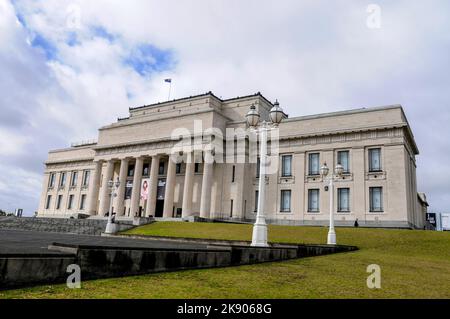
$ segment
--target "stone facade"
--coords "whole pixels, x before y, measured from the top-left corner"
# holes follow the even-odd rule
[[[99,129],[98,142],[50,152],[45,169],[39,216],[50,217],[66,217],[81,213],[103,218],[110,209],[110,191],[107,181],[119,179],[121,183],[111,205],[118,218],[130,218],[137,215],[171,218],[188,218],[194,216],[213,219],[253,220],[256,216],[256,201],[258,185],[257,164],[246,160],[243,164],[230,161],[203,162],[200,158],[197,162],[177,163],[171,160],[177,140],[173,130],[181,128],[192,133],[195,145],[196,124],[201,123],[202,129],[197,149],[204,149],[206,132],[215,129],[224,132],[228,129],[248,129],[244,116],[254,104],[264,120],[268,120],[273,104],[260,94],[223,100],[210,93],[131,109],[129,117]],[[418,196],[416,178],[416,156],[419,152],[404,112],[400,105],[389,106],[290,118],[285,119],[279,126],[279,170],[266,178],[266,218],[273,223],[300,225],[326,225],[329,217],[329,195],[321,176],[317,174],[317,166],[326,162],[330,168],[345,160],[346,174],[335,184],[336,225],[352,225],[357,218],[360,226],[423,228],[425,219],[424,210]],[[144,177],[148,184],[148,200],[141,199],[141,182]],[[231,145],[228,140],[223,142],[227,147],[224,152],[228,153]],[[247,148],[243,156],[248,157]]]

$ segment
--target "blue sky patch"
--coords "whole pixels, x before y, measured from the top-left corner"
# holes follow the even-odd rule
[[[26,28],[27,26],[26,22],[24,18],[20,13],[16,13],[16,16],[18,20],[21,24],[22,26]]]
[[[106,30],[104,27],[100,26],[96,26],[92,27],[92,32],[95,38],[96,37],[97,37],[105,39],[110,42],[112,42],[115,40],[116,36]]]
[[[35,35],[31,43],[32,46],[40,49],[43,51],[48,61],[49,60],[55,60],[57,56],[57,48],[49,41],[39,34],[35,34]]]
[[[78,38],[76,32],[71,32],[67,34],[66,44],[72,47],[81,44],[78,40]]]
[[[173,55],[171,50],[166,50],[160,49],[152,45],[148,44],[141,44],[134,48],[131,52],[129,56],[124,59],[124,63],[129,66],[133,68],[136,72],[142,76],[148,76],[154,72],[160,72],[172,68],[174,63],[173,59]]]

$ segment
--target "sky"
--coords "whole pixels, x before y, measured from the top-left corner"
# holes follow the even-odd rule
[[[165,78],[172,78],[172,99],[213,91],[219,97],[228,98],[260,92],[271,101],[278,99],[289,116],[297,116],[365,107],[400,104],[404,107],[421,153],[417,158],[418,191],[427,193],[431,211],[450,211],[450,53],[450,1],[399,0],[395,1],[330,0],[189,0],[185,1],[103,0],[90,1],[86,0],[0,0],[0,209],[11,211],[20,207],[29,215],[37,210],[43,179],[44,164],[49,150],[67,147],[73,142],[97,138],[98,128],[128,115],[128,108],[167,100],[168,88]]]

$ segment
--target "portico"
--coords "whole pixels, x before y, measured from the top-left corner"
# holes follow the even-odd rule
[[[117,197],[113,203],[113,211],[118,218],[122,216],[129,217],[150,217],[148,216],[171,218],[177,217],[174,202],[175,189],[177,180],[183,184],[183,191],[181,200],[176,201],[181,204],[182,218],[196,215],[205,218],[210,218],[211,196],[211,190],[213,179],[213,173],[214,163],[200,165],[203,171],[195,171],[196,164],[193,155],[187,154],[183,158],[188,160],[178,163],[175,155],[159,153],[152,155],[140,155],[136,157],[129,156],[121,159],[113,157],[109,159],[95,159],[95,167],[93,171],[93,181],[88,194],[88,211],[93,215],[106,216],[109,211],[110,191],[107,186],[109,180],[119,179],[120,183]],[[193,202],[193,195],[195,179],[195,175],[201,175],[200,211],[194,211]],[[141,193],[143,179],[148,181],[148,195],[145,199]],[[131,185],[131,191],[127,193],[127,185]],[[181,166],[177,175],[177,165]],[[104,178],[100,184],[100,176]]]

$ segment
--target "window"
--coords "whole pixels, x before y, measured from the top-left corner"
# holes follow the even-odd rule
[[[231,200],[230,213],[230,218],[234,217],[233,216],[233,210],[234,202],[235,201]]]
[[[158,173],[160,175],[164,175],[165,169],[165,167],[164,162],[160,162],[159,164],[159,168]]]
[[[90,172],[91,171],[87,170],[83,172],[83,178],[82,185],[83,187],[87,187],[89,185],[90,173]]]
[[[80,210],[84,210],[85,208],[86,196],[84,193],[82,196],[81,194],[80,205]]]
[[[377,149],[369,149],[369,171],[372,172],[377,172],[381,171],[381,149],[379,148],[375,148]]]
[[[350,210],[349,198],[350,193],[350,189],[348,188],[339,188],[338,191],[338,212],[349,212]]]
[[[337,162],[343,166],[344,170],[343,172],[345,173],[349,173],[350,172],[349,157],[349,151],[339,151],[337,155]]]
[[[62,172],[60,176],[60,181],[59,185],[60,187],[64,187],[66,182],[66,173],[64,172]]]
[[[68,210],[71,210],[73,206],[73,203],[74,195],[69,195],[68,206]]]
[[[166,184],[166,179],[164,178],[162,178],[158,180],[157,189],[157,199],[160,200],[164,200],[165,196]]]
[[[149,163],[145,163],[144,165],[143,163],[143,170],[142,175],[145,176],[149,176],[149,165],[150,167]]]
[[[55,183],[55,173],[51,173],[49,179],[48,187],[51,188],[53,188]]]
[[[59,195],[58,194],[57,201],[56,209],[59,210],[61,206],[62,200],[63,195]]]
[[[308,212],[319,212],[319,189],[311,189],[309,190],[308,191]]]
[[[257,160],[256,169],[256,178],[259,178],[260,176],[260,159],[258,156]]]
[[[254,208],[255,206],[254,212],[257,212],[258,208],[259,192],[257,189],[255,192],[255,203]]]
[[[133,186],[133,181],[130,180],[126,182],[125,192],[124,197],[125,200],[130,199],[131,199]]]
[[[71,178],[71,182],[70,186],[72,187],[76,187],[77,186],[78,172],[74,171],[75,172],[72,172]]]
[[[281,197],[280,208],[280,212],[290,212],[291,210],[291,190],[281,190]]]
[[[292,176],[292,155],[286,155],[282,156],[282,177],[288,177]]]
[[[136,165],[129,165],[128,168],[127,175],[128,177],[132,177],[134,176],[135,166]]]
[[[195,173],[199,173],[200,169],[200,167],[199,163],[195,163],[194,173],[195,171]]]
[[[181,163],[177,163],[176,166],[176,174],[181,174]]]
[[[232,181],[230,182],[234,183],[235,181],[235,172],[236,168],[234,164],[232,167]]]
[[[49,209],[51,205],[52,195],[48,195],[47,198],[45,209]]]
[[[320,173],[320,154],[318,153],[312,153],[310,154],[309,155],[309,175],[319,175]]]
[[[383,192],[382,187],[371,187],[369,190],[369,194],[370,200],[369,198],[370,206],[370,212],[383,212]]]

